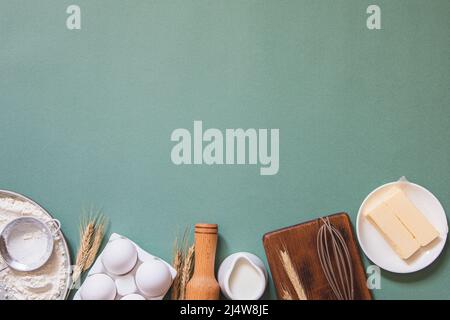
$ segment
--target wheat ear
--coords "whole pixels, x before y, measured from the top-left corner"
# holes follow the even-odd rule
[[[95,261],[96,258],[104,237],[107,221],[105,217],[102,215],[96,219],[95,223],[95,227],[94,234],[91,246],[87,254],[86,260],[83,269],[83,271],[85,271],[91,267]]]
[[[172,300],[177,300],[179,299],[180,289],[180,284],[181,274],[183,263],[183,256],[178,244],[178,237],[174,242],[174,248],[173,267],[176,271],[177,273],[172,285],[172,289],[171,296]]]
[[[307,297],[301,281],[290,257],[285,246],[283,249],[279,251],[282,263],[285,271],[294,289],[299,300],[307,300]],[[283,291],[287,292],[285,289]]]
[[[184,258],[183,268],[182,270],[180,288],[180,300],[184,300],[185,298],[185,293],[187,284],[189,281],[192,275],[194,264],[194,257],[195,249],[194,245],[191,245],[187,251],[186,255]]]

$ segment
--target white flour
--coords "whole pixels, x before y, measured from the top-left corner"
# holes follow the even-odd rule
[[[32,264],[38,261],[44,261],[48,247],[51,246],[45,233],[45,230],[41,230],[40,226],[37,226],[33,224],[25,223],[21,225],[20,224],[10,231],[6,245],[10,255],[15,260],[26,265]]]
[[[60,238],[55,239],[53,253],[49,260],[44,266],[37,270],[28,272],[19,272],[8,268],[0,272],[0,286],[6,291],[4,294],[7,299],[33,300],[42,299],[60,299],[65,293],[65,289],[67,285],[68,261],[66,256],[64,244]],[[31,216],[39,219],[45,222],[51,220],[49,216],[37,207],[31,203],[4,196],[0,193],[0,231],[9,222],[17,217],[26,216]],[[16,239],[17,241],[16,245],[26,244],[35,241],[39,241],[40,232],[29,232]],[[0,266],[5,266],[0,255]]]

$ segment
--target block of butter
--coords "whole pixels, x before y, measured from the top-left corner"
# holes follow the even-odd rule
[[[422,213],[415,207],[401,188],[394,186],[386,194],[383,201],[366,213],[367,218],[372,222],[383,235],[397,253],[403,259],[407,259],[420,249],[421,246],[426,246],[439,236],[439,232],[435,229]]]
[[[420,211],[414,205],[407,197],[405,193],[399,188],[395,188],[397,190],[392,196],[389,202],[391,210],[412,234],[416,240],[420,243],[421,246],[426,246],[439,236],[439,233]]]
[[[385,202],[383,202],[372,210],[367,214],[368,219],[374,224],[388,242],[402,259],[407,259],[413,255],[420,247],[419,243],[400,221],[397,217],[390,212]]]

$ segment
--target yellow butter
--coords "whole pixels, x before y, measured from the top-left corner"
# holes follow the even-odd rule
[[[435,229],[422,213],[414,205],[400,188],[395,187],[395,192],[389,200],[388,205],[392,213],[394,213],[422,246],[426,246],[439,236],[439,232]]]
[[[407,259],[420,249],[421,246],[426,246],[439,236],[439,233],[420,211],[414,205],[408,198],[404,191],[400,187],[394,186],[385,192],[380,203],[370,210],[365,213],[367,217],[378,229],[384,236],[401,258]]]
[[[399,220],[399,219],[388,210],[386,203],[383,202],[366,214],[369,219],[383,235],[388,242],[402,259],[407,259],[413,255],[420,247],[419,243]]]

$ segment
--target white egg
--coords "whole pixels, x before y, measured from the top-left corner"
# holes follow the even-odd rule
[[[107,271],[113,274],[117,275],[121,275],[127,273],[132,270],[136,263],[137,259],[137,253],[136,248],[130,240],[126,239],[118,239],[108,243],[102,254],[102,262]]]
[[[114,281],[107,275],[103,274],[95,274],[88,277],[85,281],[82,287],[81,292],[81,296],[82,300],[114,300],[116,293],[116,289]]]
[[[130,294],[128,295],[124,296],[119,300],[147,300],[144,297],[138,294]]]
[[[125,296],[134,293],[138,290],[135,282],[134,275],[131,273],[128,274],[115,277],[115,283],[117,290],[117,294],[121,296]]]
[[[171,274],[167,266],[162,262],[158,260],[148,261],[141,264],[137,270],[135,278],[138,289],[145,295],[148,297],[155,297],[165,295],[171,286],[172,280]]]

